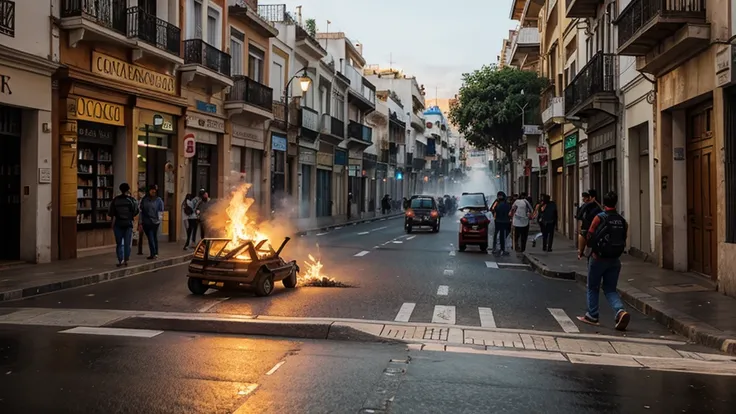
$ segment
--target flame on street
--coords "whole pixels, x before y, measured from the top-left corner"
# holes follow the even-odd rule
[[[323,264],[320,260],[315,258],[312,254],[308,254],[308,260],[304,262],[304,265],[302,271],[299,276],[300,285],[307,286],[334,287],[346,287],[346,285],[333,279],[322,273]],[[317,249],[319,250],[319,245],[317,245]]]

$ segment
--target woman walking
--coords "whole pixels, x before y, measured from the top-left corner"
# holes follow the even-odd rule
[[[148,195],[141,200],[140,209],[141,213],[142,229],[148,240],[150,255],[146,258],[152,260],[158,258],[158,241],[157,237],[159,227],[161,223],[161,216],[164,210],[164,204],[161,198],[157,196],[157,185],[150,185],[148,189]]]

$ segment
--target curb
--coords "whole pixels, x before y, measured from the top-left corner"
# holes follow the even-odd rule
[[[191,254],[179,256],[170,258],[162,259],[148,263],[91,274],[61,281],[51,282],[21,289],[16,289],[3,292],[0,292],[0,302],[23,299],[31,297],[68,289],[101,283],[132,276],[161,268],[179,264],[189,261]]]
[[[310,229],[297,231],[294,235],[303,236],[315,232],[330,230],[335,228],[360,224],[373,222],[402,216],[404,213],[396,213],[382,216],[362,219],[349,221],[344,223],[334,224],[329,225]]]
[[[736,355],[736,337],[732,337],[714,327],[679,310],[669,307],[657,298],[631,286],[626,283],[620,283],[617,289],[623,300],[645,315],[651,316],[658,322],[695,343],[715,349],[730,355]],[[543,275],[553,278],[568,280],[574,280],[583,285],[587,285],[587,275],[576,271],[566,272],[552,270],[541,261],[524,253],[524,261],[531,265],[534,270]]]

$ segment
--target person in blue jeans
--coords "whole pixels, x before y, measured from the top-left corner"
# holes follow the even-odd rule
[[[587,296],[587,312],[583,315],[576,318],[582,322],[593,325],[599,325],[599,298],[601,287],[607,301],[615,313],[615,329],[625,331],[630,321],[630,314],[625,310],[623,302],[617,291],[617,285],[621,270],[621,264],[620,257],[625,251],[628,227],[626,220],[615,210],[618,200],[616,192],[608,192],[603,199],[603,211],[594,217],[587,232],[587,246],[592,250],[588,261]],[[584,252],[578,251],[578,260],[583,256]]]
[[[161,215],[164,210],[164,204],[161,198],[157,196],[157,185],[149,185],[147,196],[142,199],[140,204],[140,208],[142,229],[148,240],[150,255],[146,258],[151,260],[158,258],[158,229],[161,223]]]
[[[119,187],[121,194],[115,197],[110,204],[108,214],[113,220],[113,230],[116,243],[116,253],[118,261],[117,266],[127,266],[131,251],[132,234],[134,217],[138,215],[138,207],[136,201],[130,194],[130,186],[126,183],[122,183]]]

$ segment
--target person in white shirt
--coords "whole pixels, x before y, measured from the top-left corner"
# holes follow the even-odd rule
[[[533,212],[533,208],[526,198],[527,194],[523,191],[513,205],[511,213],[512,220],[512,224],[514,227],[514,234],[515,238],[514,243],[516,247],[515,249],[518,253],[522,253],[525,251],[527,242],[530,224],[530,218]]]

